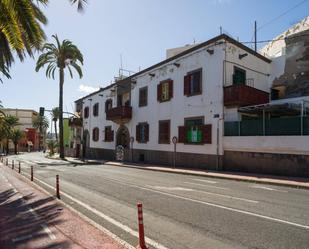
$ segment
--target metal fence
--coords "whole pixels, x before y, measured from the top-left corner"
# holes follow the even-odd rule
[[[245,120],[233,122],[224,122],[224,135],[227,136],[276,136],[283,135],[281,136],[290,135],[309,135],[309,119],[308,115],[303,117],[285,117],[265,119],[265,121],[262,119]]]

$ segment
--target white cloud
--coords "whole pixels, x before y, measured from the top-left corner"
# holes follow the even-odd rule
[[[94,92],[100,89],[98,88],[100,87],[95,87],[82,84],[80,85],[79,86],[78,91],[81,92],[88,93],[86,94]]]

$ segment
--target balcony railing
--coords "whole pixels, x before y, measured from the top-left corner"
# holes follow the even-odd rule
[[[121,106],[113,108],[112,108],[106,111],[106,119],[114,122],[119,124],[128,122],[132,117],[132,107],[130,106]]]
[[[69,126],[72,127],[81,127],[83,124],[82,118],[70,118],[69,121]]]
[[[224,88],[224,105],[227,106],[242,106],[257,105],[267,103],[269,102],[269,93],[263,91],[249,86],[247,85],[233,85],[225,87]]]

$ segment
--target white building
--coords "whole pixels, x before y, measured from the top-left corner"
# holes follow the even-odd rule
[[[171,138],[176,137],[178,141],[176,145],[176,162],[177,166],[197,167],[205,169],[217,169],[222,167],[224,160],[224,138],[223,129],[224,121],[237,121],[240,115],[238,111],[239,106],[257,105],[269,102],[269,84],[271,60],[259,54],[226,35],[220,35],[210,40],[187,49],[127,78],[76,101],[82,111],[83,121],[83,140],[85,156],[106,159],[115,159],[117,146],[122,145],[125,149],[124,159],[139,162],[155,163],[172,165],[174,146]]]

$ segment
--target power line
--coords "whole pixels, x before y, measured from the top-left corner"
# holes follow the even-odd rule
[[[303,34],[301,35],[293,35],[292,37],[288,37],[275,39],[265,40],[257,41],[257,43],[265,43],[274,41],[278,41],[282,40],[295,38],[309,36],[309,34]],[[244,41],[239,43],[246,44],[251,44],[256,42],[254,41]]]
[[[271,20],[268,22],[257,28],[259,29],[256,30],[259,30],[270,24],[275,21],[279,19],[283,16],[285,15],[296,8],[308,1],[309,0],[304,0],[300,2],[294,6],[284,12]]]

